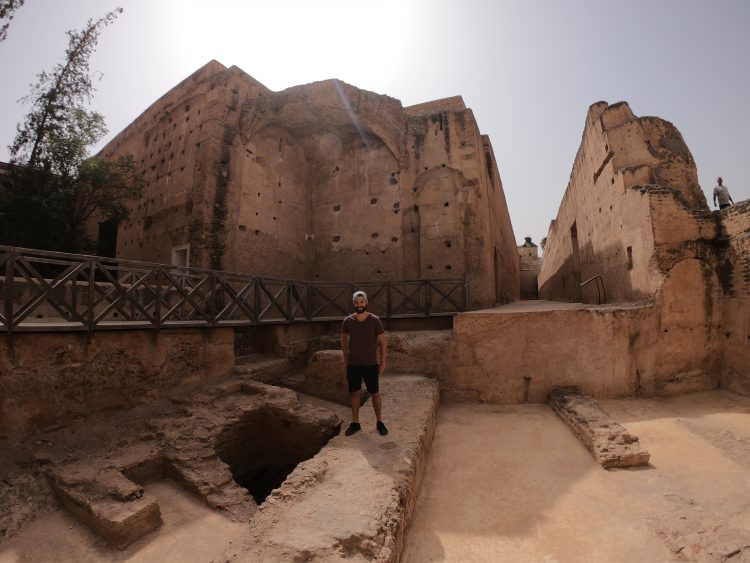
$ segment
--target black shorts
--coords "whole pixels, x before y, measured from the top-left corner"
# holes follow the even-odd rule
[[[351,394],[360,390],[363,379],[364,380],[367,391],[374,394],[379,392],[379,366],[376,364],[374,365],[361,366],[357,365],[347,365],[347,375],[348,389]]]

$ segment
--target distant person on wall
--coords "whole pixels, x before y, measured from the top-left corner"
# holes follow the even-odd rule
[[[720,209],[728,207],[734,203],[731,197],[727,188],[723,183],[722,177],[718,177],[717,181],[717,185],[714,189],[713,194],[713,198],[714,206],[717,206],[717,198],[718,200],[718,205]]]
[[[352,296],[355,312],[344,319],[342,329],[341,342],[352,409],[352,421],[345,432],[345,436],[351,436],[360,430],[359,416],[361,387],[363,379],[367,390],[372,396],[372,402],[377,421],[377,430],[383,436],[387,435],[388,431],[381,418],[382,401],[379,391],[379,375],[384,373],[386,366],[386,339],[382,324],[378,316],[367,312],[368,300],[364,291],[356,291]],[[378,342],[380,346],[380,361],[378,364],[377,353]]]

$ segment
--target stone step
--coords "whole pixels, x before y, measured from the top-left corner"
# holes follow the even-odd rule
[[[273,356],[257,354],[246,356],[236,357],[234,373],[236,377],[243,379],[249,379],[265,383],[273,383],[278,382],[288,377],[293,371],[293,365],[289,360]]]

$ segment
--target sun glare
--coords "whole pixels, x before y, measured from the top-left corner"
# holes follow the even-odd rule
[[[275,91],[300,83],[337,77],[350,82],[372,79],[374,74],[381,75],[397,71],[408,39],[408,10],[391,1],[374,4],[350,1],[311,2],[291,1],[249,3],[220,0],[209,3],[210,9],[195,0],[175,3],[173,10],[174,32],[182,63],[196,68],[214,58],[228,66],[237,65]]]

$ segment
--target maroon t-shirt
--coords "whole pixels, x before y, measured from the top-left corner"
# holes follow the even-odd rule
[[[348,346],[348,365],[368,366],[377,364],[377,336],[385,332],[378,316],[371,313],[362,321],[358,321],[355,314],[346,317],[343,322],[342,331],[349,335]]]

